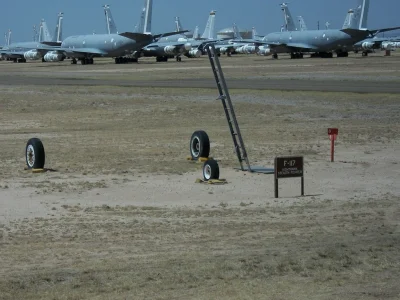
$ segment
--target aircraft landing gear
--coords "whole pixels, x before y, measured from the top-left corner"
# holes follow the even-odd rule
[[[136,63],[138,62],[138,58],[132,57],[116,57],[115,60],[115,64],[123,64],[136,62]]]
[[[303,53],[299,52],[295,53],[291,53],[291,59],[299,59],[303,58]]]
[[[77,64],[77,60],[74,58],[72,58],[71,63],[72,64]]]
[[[333,58],[333,53],[331,52],[315,52],[317,53],[312,53],[310,57],[313,58],[319,57],[322,58]]]
[[[337,57],[348,57],[348,52],[337,52]]]
[[[183,59],[179,56],[177,56],[176,59],[177,62],[181,62],[182,60]]]
[[[279,54],[275,53],[272,55],[273,59],[278,59],[278,55]]]
[[[94,62],[93,58],[83,58],[81,59],[78,60],[81,62],[81,65],[93,64]]]
[[[363,57],[367,57],[368,55],[368,51],[363,51],[362,54]]]
[[[168,57],[166,56],[159,56],[157,57],[156,58],[156,62],[167,62],[168,61]]]

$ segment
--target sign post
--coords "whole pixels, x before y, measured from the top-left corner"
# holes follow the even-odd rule
[[[274,183],[275,198],[278,198],[278,194],[279,188],[278,183],[278,179],[282,178],[301,177],[301,196],[304,196],[304,183],[303,160],[303,156],[296,157],[292,156],[290,157],[276,157],[275,160],[275,185]]]
[[[337,137],[338,133],[338,128],[328,128],[328,132],[329,138],[331,142],[331,162],[334,162],[334,147],[335,141]]]

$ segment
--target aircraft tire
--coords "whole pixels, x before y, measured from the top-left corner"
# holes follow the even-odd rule
[[[197,160],[201,157],[209,157],[210,151],[210,141],[208,136],[206,132],[201,130],[197,131],[195,131],[192,135],[190,141],[190,153],[193,160]]]
[[[26,145],[25,154],[26,162],[28,169],[41,169],[44,167],[45,161],[45,153],[43,144],[40,139],[36,138],[32,138],[30,139],[29,139]]]
[[[203,175],[204,181],[208,181],[214,179],[219,179],[220,172],[219,170],[219,166],[216,160],[212,159],[208,159],[203,165]]]

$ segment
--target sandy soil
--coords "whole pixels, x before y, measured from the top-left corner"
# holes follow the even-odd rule
[[[110,86],[89,87],[27,86],[0,86],[0,247],[0,299],[399,299],[400,251],[400,171],[399,164],[400,96],[396,94],[374,94],[280,91],[230,90],[252,165],[273,168],[274,156],[303,154],[305,161],[305,197],[300,197],[300,179],[280,180],[280,199],[274,199],[273,175],[243,172],[233,169],[238,167],[221,104],[216,100],[217,89],[113,87],[112,74],[100,64],[95,71],[102,79],[110,77]],[[228,184],[216,185],[194,183],[201,175],[201,164],[188,161],[190,135],[197,129],[207,130],[212,142],[211,155],[219,161],[221,174]],[[35,174],[25,170],[24,152],[26,141],[33,136],[41,138],[46,148],[46,166],[55,171]],[[367,73],[379,80],[398,80],[400,76],[394,69],[391,74],[394,78],[382,78],[370,71],[378,64],[375,57],[375,65],[348,64],[346,71],[368,82]],[[198,65],[202,71],[208,66],[204,61],[187,62],[188,67],[174,70],[166,63],[157,68],[169,68],[169,77],[190,76]],[[304,60],[298,64],[310,64],[312,70],[332,76],[341,75],[329,72],[334,60]],[[327,127],[339,127],[335,163],[329,161],[330,143],[327,134]],[[35,76],[47,67],[37,64],[27,64],[19,69],[22,76]],[[246,77],[255,70],[252,64],[246,66],[246,57],[236,57],[243,71],[232,74],[234,78]],[[272,63],[280,75],[291,76],[288,59]],[[399,64],[400,57],[390,57],[394,64]],[[2,61],[1,65],[12,71],[12,67]],[[94,74],[81,72],[78,77]],[[266,70],[271,60],[264,60]]]

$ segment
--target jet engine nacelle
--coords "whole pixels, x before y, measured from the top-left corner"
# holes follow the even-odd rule
[[[374,43],[368,42],[363,42],[362,44],[362,48],[365,49],[371,49],[374,45]]]
[[[167,46],[164,47],[164,51],[166,54],[170,54],[172,55],[176,54],[176,47],[171,45]]]
[[[201,56],[202,52],[198,49],[193,49],[189,51],[184,55],[190,58],[197,58]]]
[[[46,62],[56,62],[64,60],[64,58],[65,58],[63,54],[60,54],[56,51],[51,51],[45,54],[44,59]]]
[[[259,52],[258,50],[258,55],[260,55],[267,56],[272,54],[271,50],[270,48],[266,48],[260,47]]]
[[[228,47],[223,47],[219,48],[220,53],[226,53],[228,49]]]
[[[41,57],[40,53],[36,50],[30,50],[24,53],[24,58],[28,60],[37,60],[41,58]]]
[[[390,42],[384,42],[381,44],[381,48],[384,49],[390,49],[394,47],[395,46],[394,43]]]
[[[242,47],[241,47],[243,52],[240,53],[249,54],[253,54],[257,52],[257,47],[255,46],[250,45],[246,45]]]

